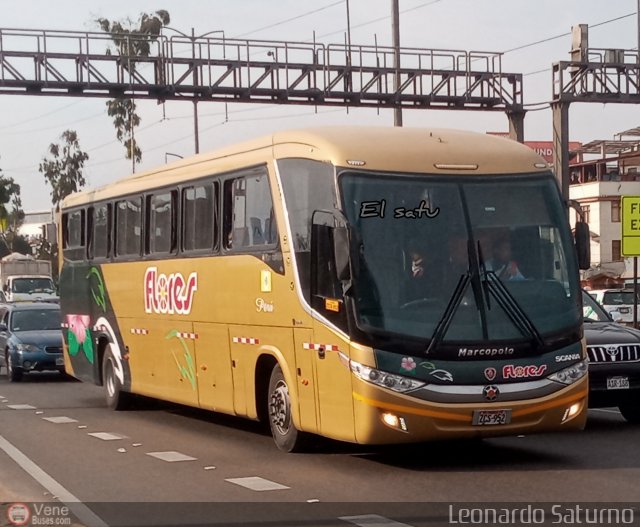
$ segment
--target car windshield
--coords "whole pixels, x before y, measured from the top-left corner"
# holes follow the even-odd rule
[[[54,288],[52,280],[47,278],[19,278],[13,280],[12,287],[12,292],[22,294],[44,292],[53,292]]]
[[[602,307],[588,292],[583,290],[582,296],[583,300],[583,317],[585,322],[607,322],[612,321],[610,317]]]
[[[633,291],[611,291],[603,293],[603,305],[632,305],[634,301]]]
[[[27,309],[25,310],[14,310],[11,319],[11,330],[15,332],[24,331],[53,330],[60,329],[61,325],[61,316],[59,309]]]
[[[354,283],[358,319],[360,328],[430,339],[445,316],[449,318],[441,342],[473,342],[526,339],[549,335],[580,324],[578,274],[573,255],[573,248],[556,184],[551,176],[441,177],[418,175],[365,174],[349,171],[340,175],[344,211],[353,229]]]

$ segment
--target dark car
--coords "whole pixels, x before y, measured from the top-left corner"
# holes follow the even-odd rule
[[[26,303],[6,304],[0,306],[0,363],[4,364],[9,380],[13,382],[21,380],[23,374],[32,371],[46,371],[50,370],[64,372],[64,366],[62,348],[61,318],[59,305],[50,303]]]
[[[586,339],[589,364],[589,381],[590,385],[589,406],[593,408],[617,406],[625,419],[633,423],[640,423],[640,331],[614,322],[607,312],[587,292],[583,290],[583,303],[584,331]]]

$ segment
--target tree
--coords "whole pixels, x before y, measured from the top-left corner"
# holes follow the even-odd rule
[[[76,132],[72,130],[66,130],[60,137],[62,144],[50,144],[49,149],[50,158],[45,157],[39,166],[39,170],[44,176],[51,189],[52,204],[56,205],[68,195],[81,189],[86,183],[83,173],[84,164],[89,159],[89,155],[81,150]]]
[[[0,231],[4,233],[12,226],[15,231],[19,227],[20,223],[24,217],[24,213],[22,210],[22,206],[20,194],[20,187],[12,178],[4,176],[0,169]],[[11,209],[7,206],[11,202]]]
[[[162,28],[170,23],[170,16],[167,10],[159,10],[153,13],[141,13],[136,23],[128,18],[123,21],[111,21],[105,18],[100,18],[96,20],[101,30],[110,35],[118,54],[129,59],[123,62],[123,66],[131,75],[135,73],[137,59],[147,57],[151,54],[151,45],[158,40]],[[124,146],[126,151],[125,158],[134,160],[134,164],[142,160],[142,152],[135,139],[135,128],[140,125],[141,119],[136,112],[136,105],[133,99],[126,99],[121,97],[107,101],[107,114],[113,118],[117,138]],[[108,48],[107,53],[112,53]]]

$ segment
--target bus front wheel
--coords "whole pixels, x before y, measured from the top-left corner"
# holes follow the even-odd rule
[[[289,389],[280,366],[276,365],[273,369],[271,374],[268,393],[268,409],[271,432],[277,447],[281,450],[287,452],[296,452],[302,450],[304,439],[304,434],[296,429],[292,419]]]
[[[108,408],[115,410],[124,410],[129,407],[131,399],[131,394],[123,390],[122,384],[116,374],[116,362],[112,351],[108,348],[105,354],[102,365],[103,381],[105,392],[105,397]]]

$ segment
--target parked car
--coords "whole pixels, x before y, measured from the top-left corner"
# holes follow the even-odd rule
[[[600,289],[598,290],[592,290],[587,292],[605,309],[605,311],[611,315],[616,312],[620,314],[619,322],[629,325],[633,325],[634,293],[633,289]]]
[[[45,371],[50,370],[64,372],[64,366],[62,350],[63,341],[62,337],[60,308],[58,304],[48,303],[34,303],[26,302],[0,305],[0,357],[6,369],[9,380],[13,382],[20,381],[24,373],[35,371]]]
[[[587,292],[583,290],[583,308],[584,328],[589,364],[589,381],[590,385],[589,406],[593,408],[617,406],[625,419],[633,423],[640,423],[640,331],[633,328],[616,323],[597,301]]]

